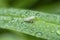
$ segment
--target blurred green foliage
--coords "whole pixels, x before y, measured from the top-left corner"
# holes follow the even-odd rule
[[[37,38],[33,36],[22,33],[10,30],[5,29],[1,29],[0,27],[0,40],[44,40],[46,39],[38,38]]]
[[[0,0],[0,8],[12,8],[23,9],[34,10],[44,12],[49,13],[53,14],[52,13],[56,14],[60,14],[60,0]],[[0,40],[44,40],[46,39],[37,38],[33,36],[21,33],[15,31],[9,30],[9,31],[5,29],[0,29]]]
[[[51,13],[55,13],[58,14],[56,13],[60,14],[60,0],[0,0],[0,9],[2,7],[6,8],[4,7],[9,8],[11,7],[16,8],[27,9],[31,10],[35,10],[45,12]]]

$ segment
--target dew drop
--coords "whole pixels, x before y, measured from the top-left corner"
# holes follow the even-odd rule
[[[39,37],[43,36],[42,35],[42,32],[36,32],[36,36]]]
[[[56,33],[60,35],[60,30],[55,31],[58,32]]]
[[[28,32],[32,34],[33,32],[34,34],[35,29],[33,28],[27,31],[30,31]]]

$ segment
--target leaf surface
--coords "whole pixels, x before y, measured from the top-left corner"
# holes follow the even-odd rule
[[[60,15],[50,14],[36,11],[26,10],[12,9],[13,8],[9,9],[0,9],[0,28],[5,29],[7,29],[19,32],[23,33],[34,36],[38,38],[41,38],[51,40],[60,40]],[[32,23],[28,22],[30,23],[24,21],[24,18],[31,17],[31,16],[35,16],[35,20],[34,18],[33,23]]]

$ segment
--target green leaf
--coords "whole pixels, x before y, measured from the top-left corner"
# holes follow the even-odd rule
[[[49,40],[60,40],[60,15],[50,14],[36,11],[27,10],[23,10],[19,9],[21,10],[17,9],[11,9],[13,8],[9,9],[0,9],[0,28],[5,29],[7,29],[19,32],[30,35],[34,36],[38,38],[41,38]],[[34,20],[31,20],[34,22],[28,22],[24,21],[24,18],[31,17],[31,16],[35,16]]]
[[[0,29],[0,40],[44,40],[44,39],[33,37],[35,36],[32,36],[25,34],[15,31],[4,29]]]

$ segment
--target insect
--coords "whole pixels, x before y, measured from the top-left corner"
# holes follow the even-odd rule
[[[24,21],[27,22],[31,22],[32,24],[33,20],[34,22],[35,16],[31,16],[31,17],[24,18]]]

